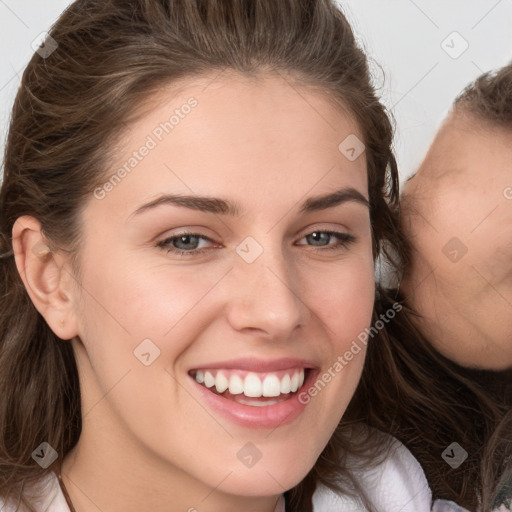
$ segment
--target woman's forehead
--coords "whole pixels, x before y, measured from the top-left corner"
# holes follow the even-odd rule
[[[183,193],[220,191],[227,186],[255,194],[262,187],[269,193],[278,188],[284,196],[295,190],[304,192],[315,187],[333,188],[350,183],[366,196],[367,185],[365,148],[357,125],[349,114],[334,111],[328,100],[306,90],[299,95],[280,77],[268,77],[261,84],[248,81],[223,82],[221,78],[205,90],[203,86],[196,83],[171,96],[166,103],[161,97],[155,98],[155,107],[145,116],[132,125],[120,147],[117,157],[106,173],[106,181],[113,181],[117,190],[131,183],[138,192],[165,183],[183,189]]]

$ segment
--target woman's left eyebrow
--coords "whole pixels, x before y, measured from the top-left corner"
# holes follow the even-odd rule
[[[242,211],[240,205],[234,202],[224,199],[206,196],[164,194],[157,198],[139,207],[130,217],[134,216],[163,205],[177,206],[209,213],[224,215],[239,216]],[[369,202],[359,191],[352,187],[344,187],[332,193],[320,196],[308,198],[301,206],[299,212],[302,213],[309,213],[334,207],[347,202],[355,202],[363,205],[369,208]]]
[[[369,202],[359,191],[352,187],[345,187],[333,193],[321,196],[309,198],[303,204],[300,209],[300,213],[308,213],[334,207],[347,202],[355,202],[363,205],[369,208]]]

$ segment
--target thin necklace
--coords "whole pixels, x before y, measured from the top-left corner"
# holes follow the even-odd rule
[[[70,512],[76,512],[76,510],[74,507],[72,502],[65,485],[62,479],[61,473],[61,469],[59,467],[58,481],[68,506],[70,510]]]
[[[68,506],[71,512],[76,512],[76,509],[74,507],[65,485],[62,479],[61,470],[59,468],[58,478],[59,484],[66,500]],[[278,499],[274,512],[284,512],[285,508],[285,499],[283,494]]]

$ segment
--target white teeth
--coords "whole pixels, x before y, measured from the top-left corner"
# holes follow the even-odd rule
[[[289,375],[285,375],[281,380],[280,387],[280,391],[282,394],[286,394],[290,393],[291,389],[291,379]]]
[[[299,377],[298,373],[294,373],[293,377],[291,379],[291,392],[296,392],[298,388],[299,378]]]
[[[257,375],[253,373],[249,373],[244,380],[244,395],[248,397],[262,397],[262,383],[260,379]]]
[[[265,376],[262,386],[262,395],[265,397],[276,397],[280,395],[280,381],[277,376],[273,375]]]
[[[283,400],[268,400],[263,402],[256,399],[252,399],[243,397],[237,399],[237,402],[241,404],[259,407],[265,407],[279,403]]]
[[[234,395],[242,394],[244,390],[243,382],[241,378],[237,375],[232,375],[230,379],[229,388],[229,392]]]
[[[229,381],[222,372],[218,372],[216,376],[215,381],[216,390],[218,393],[222,393],[228,389],[229,385]]]
[[[221,394],[228,390],[233,395],[238,395],[243,394],[247,397],[253,398],[266,397],[277,397],[295,392],[302,387],[305,377],[305,370],[303,369],[297,371],[284,374],[281,379],[276,375],[271,373],[264,376],[253,372],[247,374],[243,380],[239,374],[235,373],[230,374],[231,370],[221,370],[217,371],[199,370],[195,373],[195,379],[199,384],[203,384],[208,388],[215,387],[216,392]],[[271,400],[264,403],[270,404]]]
[[[213,387],[215,383],[215,379],[211,373],[207,371],[206,371],[204,375],[204,383],[207,388],[209,388]]]

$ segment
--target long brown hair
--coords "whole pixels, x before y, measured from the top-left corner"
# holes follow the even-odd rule
[[[504,416],[500,417],[496,427],[490,434],[485,448],[482,478],[484,483],[483,496],[489,495],[489,502],[494,501],[497,506],[506,499],[509,507],[512,507],[512,371],[503,372],[500,384],[493,397],[504,397],[506,410]],[[486,122],[491,126],[503,129],[512,137],[512,62],[498,70],[484,73],[473,82],[467,86],[454,102],[455,111],[473,116],[476,120]],[[485,482],[491,483],[496,482],[494,491],[486,491]],[[484,131],[487,126],[481,126]]]
[[[0,311],[0,494],[5,497],[21,494],[23,483],[34,481],[52,470],[39,468],[30,455],[41,442],[48,442],[58,453],[57,465],[78,441],[81,429],[80,394],[77,370],[71,345],[57,338],[31,303],[15,267],[10,239],[14,220],[25,214],[40,220],[43,232],[51,246],[77,254],[80,247],[80,212],[97,187],[104,183],[115,145],[146,100],[154,92],[171,83],[207,73],[231,70],[244,74],[262,72],[281,73],[300,86],[316,88],[332,100],[335,107],[349,108],[360,126],[366,148],[370,209],[376,257],[388,248],[400,252],[397,230],[398,174],[391,147],[393,135],[390,121],[372,86],[366,56],[358,46],[348,22],[332,0],[77,0],[69,6],[49,32],[51,39],[44,52],[35,53],[24,72],[12,113],[4,159],[4,178],[0,195],[0,239],[2,243]],[[358,448],[342,434],[343,422],[316,467],[303,484],[287,495],[288,510],[311,510],[311,495],[319,475],[346,474],[341,460],[332,457]],[[360,443],[360,450],[369,448],[369,441]]]
[[[362,420],[397,437],[411,450],[423,467],[435,498],[449,499],[470,510],[488,512],[504,504],[512,506],[512,370],[499,371],[465,368],[447,359],[436,350],[419,328],[417,320],[421,313],[413,310],[407,303],[407,298],[393,289],[382,296],[376,307],[384,311],[395,301],[399,301],[404,307],[382,334],[386,339],[382,342],[369,345],[365,369],[354,403],[365,404],[366,417]],[[454,102],[454,111],[459,114],[472,116],[475,125],[485,131],[491,127],[504,129],[512,138],[512,64],[497,71],[485,73],[467,86]],[[468,453],[467,459],[457,468],[453,468],[441,458],[443,453],[454,441]],[[404,241],[401,254],[405,272],[412,253],[412,246]]]
[[[363,376],[353,402],[364,410],[360,415],[360,420],[394,436],[404,443],[417,459],[424,470],[434,498],[450,500],[472,511],[490,512],[512,497],[512,370],[499,372],[461,367],[439,353],[417,326],[418,313],[413,310],[401,294],[394,291],[382,295],[376,308],[383,312],[398,301],[403,308],[383,331],[381,341],[369,345]],[[467,458],[460,466],[452,468],[442,454],[456,442],[467,454]]]

